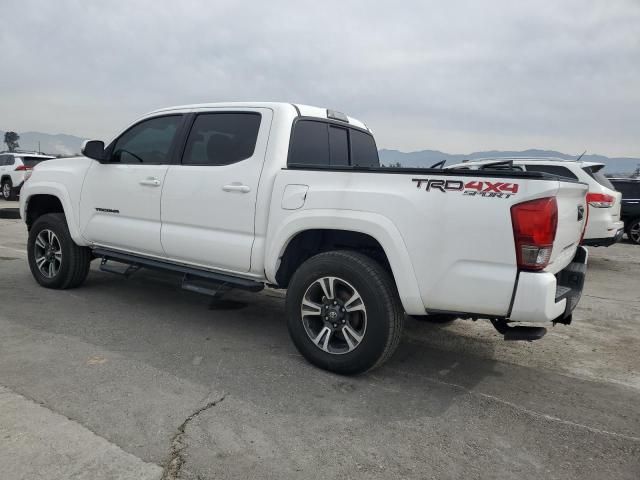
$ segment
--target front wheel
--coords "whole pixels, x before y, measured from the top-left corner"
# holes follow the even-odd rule
[[[360,253],[348,251],[334,251],[319,254],[306,261],[293,275],[287,293],[286,306],[288,327],[292,340],[300,352],[309,362],[323,369],[342,374],[358,374],[379,366],[391,356],[399,343],[403,327],[404,313],[392,278],[379,263]]]
[[[71,237],[64,215],[57,213],[43,215],[36,220],[30,229],[27,247],[28,261],[33,276],[40,285],[47,288],[58,289],[74,288],[82,284],[86,278],[90,268],[91,253],[89,248],[78,246]]]
[[[627,227],[627,234],[629,238],[632,242],[636,244],[640,244],[640,217],[631,221]]]

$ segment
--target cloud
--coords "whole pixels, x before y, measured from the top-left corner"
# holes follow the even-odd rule
[[[550,148],[572,152],[586,150],[614,155],[639,155],[640,67],[640,3],[632,0],[612,2],[570,0],[565,2],[459,1],[440,2],[290,1],[250,2],[214,1],[120,1],[95,3],[78,1],[45,2],[4,0],[0,6],[0,17],[6,19],[0,32],[3,56],[0,80],[0,128],[70,133],[88,137],[108,138],[141,113],[163,106],[195,102],[237,100],[280,100],[328,106],[360,118],[374,129],[380,146],[405,149],[433,148],[456,152],[487,149]]]

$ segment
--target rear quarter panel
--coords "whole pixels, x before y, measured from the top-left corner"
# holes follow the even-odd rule
[[[510,213],[510,205],[535,198],[556,195],[559,182],[552,180],[509,179],[449,174],[429,175],[309,170],[283,170],[277,174],[272,200],[267,237],[266,276],[273,280],[281,256],[289,240],[301,227],[349,229],[371,235],[379,241],[388,256],[405,309],[411,314],[424,313],[424,309],[473,313],[501,316],[508,313],[517,274],[516,260]],[[517,192],[510,195],[486,195],[426,188],[426,184],[416,180],[430,178],[446,179],[464,185],[471,181],[517,184]],[[302,184],[310,186],[304,206],[297,210],[281,209],[282,194],[287,184]],[[321,220],[316,227],[312,226],[316,217]],[[417,286],[417,291],[411,289],[411,285]]]

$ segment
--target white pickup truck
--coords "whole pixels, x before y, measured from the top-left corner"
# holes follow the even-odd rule
[[[537,172],[381,168],[372,132],[362,122],[338,112],[304,105],[249,102],[182,106],[155,111],[137,120],[106,146],[100,141],[85,142],[82,157],[46,161],[35,168],[23,188],[19,207],[29,230],[28,258],[33,277],[44,287],[62,289],[76,287],[85,282],[91,260],[99,257],[102,269],[127,275],[142,267],[180,273],[184,289],[215,294],[232,287],[258,291],[265,286],[287,290],[286,313],[290,334],[299,351],[313,364],[338,373],[354,374],[376,367],[390,357],[399,342],[405,315],[489,319],[506,340],[535,340],[545,335],[541,323],[568,323],[582,292],[587,260],[586,250],[579,245],[586,224],[586,185]]]

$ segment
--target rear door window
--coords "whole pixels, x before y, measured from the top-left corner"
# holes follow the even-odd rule
[[[562,166],[550,165],[537,165],[528,164],[526,167],[527,171],[541,172],[546,173],[557,176],[578,180],[578,178],[571,170],[567,168]]]
[[[196,117],[189,135],[182,160],[183,165],[208,165],[217,166],[233,164],[252,157],[255,149],[262,116],[255,112],[221,112],[200,114]]]

